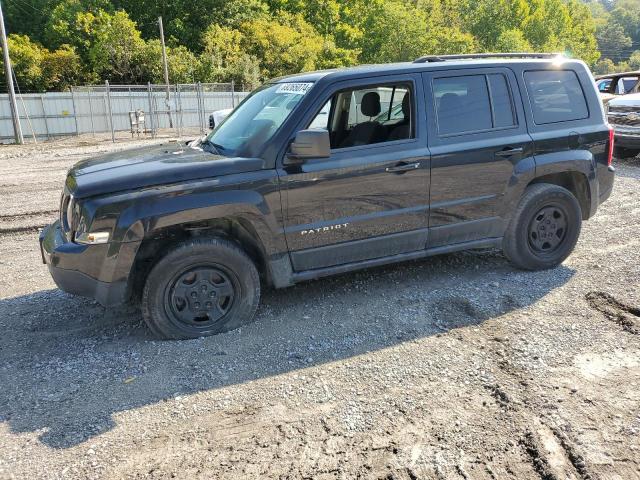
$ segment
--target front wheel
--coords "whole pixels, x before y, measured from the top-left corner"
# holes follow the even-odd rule
[[[254,316],[260,298],[260,284],[258,272],[252,260],[236,244],[223,239],[213,239],[189,241],[179,245],[160,260],[153,268],[147,278],[142,297],[142,311],[144,319],[151,331],[159,337],[167,339],[188,339],[211,335],[231,330],[249,322]]]
[[[503,250],[508,259],[518,267],[529,270],[541,270],[555,267],[564,261],[574,249],[581,231],[582,215],[580,206],[574,195],[565,188],[556,185],[540,183],[529,186],[523,195],[509,224],[503,240]]]

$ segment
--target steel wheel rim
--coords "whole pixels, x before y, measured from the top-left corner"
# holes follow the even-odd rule
[[[217,265],[201,265],[184,269],[173,277],[166,288],[164,301],[166,312],[175,323],[192,328],[205,330],[223,321],[227,316],[234,306],[237,295],[237,288],[229,271]]]
[[[534,215],[529,224],[527,232],[529,246],[537,255],[549,255],[554,253],[561,248],[567,236],[568,228],[568,218],[565,210],[560,206],[556,204],[550,204],[543,207]]]

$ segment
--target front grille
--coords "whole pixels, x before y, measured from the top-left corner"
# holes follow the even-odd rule
[[[613,106],[609,105],[609,112],[622,113],[640,112],[640,107],[634,106],[621,106],[617,105]]]
[[[614,107],[609,107],[608,120],[610,124],[633,127],[640,127],[640,107],[625,107],[618,106]]]

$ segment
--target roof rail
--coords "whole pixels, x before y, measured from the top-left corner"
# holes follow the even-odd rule
[[[413,63],[421,63],[440,62],[450,60],[479,59],[494,58],[524,58],[547,59],[565,56],[561,53],[477,53],[475,54],[465,54],[443,55],[429,55],[423,56],[415,60]]]

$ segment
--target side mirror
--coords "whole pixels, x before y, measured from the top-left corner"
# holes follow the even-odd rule
[[[320,129],[303,130],[298,132],[291,146],[285,162],[287,164],[303,164],[307,159],[324,158],[330,158],[330,140],[328,131]]]

